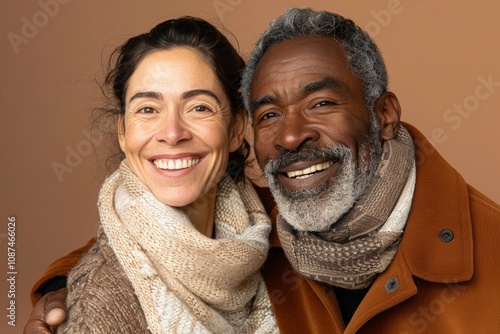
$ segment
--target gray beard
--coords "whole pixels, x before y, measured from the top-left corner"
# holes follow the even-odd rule
[[[369,142],[360,147],[360,158],[354,158],[351,150],[344,145],[332,146],[325,148],[304,148],[295,153],[288,152],[275,159],[266,161],[263,172],[281,215],[289,224],[299,231],[311,231],[318,232],[327,230],[354,206],[356,202],[365,192],[371,183],[380,159],[381,145],[377,137],[372,134]],[[277,181],[276,174],[277,169],[299,160],[313,160],[319,158],[326,158],[340,163],[338,174],[327,182],[313,189],[291,191],[281,186]]]

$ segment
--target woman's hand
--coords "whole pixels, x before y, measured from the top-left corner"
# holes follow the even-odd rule
[[[65,300],[67,295],[67,288],[63,288],[56,291],[49,292],[40,299],[35,305],[33,309],[29,320],[24,329],[24,334],[44,334],[55,333],[58,326],[65,320],[66,312]]]

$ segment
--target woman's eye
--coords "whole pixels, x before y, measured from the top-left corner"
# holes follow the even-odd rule
[[[195,106],[194,106],[193,110],[197,112],[208,112],[206,111],[210,112],[213,110],[207,106],[203,105],[197,105]]]
[[[140,113],[148,114],[156,112],[155,111],[155,109],[151,107],[144,107],[140,109],[137,111]]]

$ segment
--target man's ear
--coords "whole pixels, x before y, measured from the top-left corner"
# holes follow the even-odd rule
[[[119,144],[122,151],[123,152],[125,152],[125,130],[124,119],[124,115],[119,115],[117,119],[117,132]]]
[[[398,99],[394,93],[387,91],[380,96],[375,105],[375,112],[380,125],[381,129],[380,135],[383,140],[389,140],[394,138],[399,128],[400,123],[401,111],[401,107],[399,103]]]
[[[245,133],[248,122],[248,117],[246,111],[241,111],[236,115],[232,117],[230,128],[229,139],[229,151],[232,152],[236,151],[241,145],[245,137]]]

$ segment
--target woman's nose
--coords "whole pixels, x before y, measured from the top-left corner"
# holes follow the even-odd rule
[[[170,112],[163,114],[161,118],[157,124],[156,135],[155,137],[157,141],[164,142],[170,145],[177,145],[180,141],[187,140],[192,138],[191,132],[189,131],[185,121],[179,113],[175,112]]]

